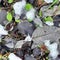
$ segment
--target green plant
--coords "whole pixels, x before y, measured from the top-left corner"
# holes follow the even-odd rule
[[[12,18],[12,14],[9,12],[7,12],[7,16],[6,17],[9,22],[11,22],[13,17]]]
[[[49,22],[53,22],[53,18],[50,16],[48,16],[44,18],[44,22],[51,21]]]
[[[39,16],[42,17],[42,11],[40,10],[39,12]]]
[[[32,8],[34,7],[29,3],[27,3],[25,7],[26,10],[28,11]]]
[[[58,0],[53,0],[52,4],[48,7],[51,8],[53,5],[58,3],[60,1]]]
[[[8,0],[8,3],[13,3],[13,0]]]
[[[20,23],[18,22],[22,22],[19,20],[15,20],[15,22]]]

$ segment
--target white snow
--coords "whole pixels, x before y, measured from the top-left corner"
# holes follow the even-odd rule
[[[12,39],[10,40],[11,39],[7,40],[7,44],[5,44],[6,46],[10,48],[14,48],[14,44]],[[12,41],[11,42],[11,40],[12,40]],[[10,42],[10,43],[9,44],[9,42]]]
[[[39,25],[39,27],[43,27],[43,24],[40,18],[39,17],[38,15],[37,18],[34,19],[34,23],[37,25]]]
[[[24,41],[26,42],[27,41],[31,41],[32,39],[29,34],[28,35],[25,39]]]
[[[52,0],[43,0],[48,3],[52,3],[54,1]]]
[[[57,58],[58,54],[58,49],[57,51],[58,44],[55,42],[51,44],[50,45],[50,40],[46,40],[45,43],[45,44],[50,52],[50,54],[49,54],[53,59]]]
[[[57,50],[58,44],[56,43],[54,43],[50,45],[49,48],[50,52],[50,56],[54,57],[52,58],[55,59],[58,55],[58,51]]]
[[[54,23],[49,21],[45,22],[45,23],[50,26],[54,25]]]
[[[35,17],[35,9],[32,8],[31,10],[26,13],[27,20],[28,19],[33,20]]]
[[[50,40],[45,40],[44,43],[47,47],[50,45]]]
[[[25,0],[21,0],[23,1],[16,2],[13,6],[16,16],[17,15],[21,16],[21,15],[26,4],[26,1]]]

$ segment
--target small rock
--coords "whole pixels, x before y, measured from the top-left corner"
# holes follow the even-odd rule
[[[49,56],[50,55],[53,59],[56,59],[58,55],[58,49],[57,51],[58,45],[59,44],[55,42],[51,44],[50,41],[51,40],[47,40],[46,42],[45,40],[45,46],[46,44],[47,48],[50,52]]]
[[[52,16],[58,14],[58,13],[59,9],[56,8],[60,8],[56,5],[51,9],[47,9],[49,8],[49,5],[48,5],[46,6],[41,7],[41,9],[43,17]],[[57,9],[58,11],[56,11]]]
[[[35,58],[27,54],[25,56],[25,60],[37,60]]]
[[[18,32],[18,33],[22,33],[22,34],[26,35],[30,34],[28,35],[32,36],[32,34],[35,29],[33,25],[27,21],[23,21],[25,22],[18,23],[17,27],[19,31]]]
[[[15,44],[15,48],[21,48],[24,43],[24,40],[20,40],[22,41],[17,41],[16,46]]]
[[[60,27],[60,22],[59,18],[60,20],[60,15],[55,15],[57,16],[53,17],[54,21],[54,26],[59,27]]]
[[[10,48],[14,48],[16,41],[14,39],[10,38],[5,38],[4,41],[6,42],[5,45],[6,46]]]
[[[28,3],[29,1],[29,3],[33,4],[34,0],[27,0]]]
[[[8,35],[8,30],[7,32],[4,28],[4,26],[0,25],[0,35]]]
[[[40,55],[41,55],[41,53],[40,48],[35,48],[34,47],[33,52],[34,57],[36,57]]]
[[[17,57],[14,53],[10,53],[8,57],[9,59],[10,60],[23,60],[21,58]]]

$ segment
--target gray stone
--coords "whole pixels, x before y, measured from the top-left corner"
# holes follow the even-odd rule
[[[5,45],[6,46],[10,48],[14,48],[16,42],[17,41],[11,38],[5,38],[4,41],[6,42]]]
[[[59,32],[60,29],[56,27],[53,26],[53,27],[44,26],[43,28],[37,28],[34,32],[32,37],[33,37],[34,44],[33,44],[32,48],[33,48],[39,45],[43,44],[44,40],[50,40],[52,43],[52,41],[56,41],[58,44],[58,40],[60,37],[60,32],[59,34],[60,30]],[[44,31],[45,31],[45,32],[44,33]]]
[[[1,10],[0,13],[0,24],[3,24],[6,19],[7,22],[6,18],[6,14],[8,13],[4,10]]]
[[[23,21],[25,22],[22,22],[17,25],[19,32],[20,33],[21,33],[25,35],[29,35],[27,34],[31,35],[32,35],[32,34],[34,30],[34,28],[32,24],[27,21]]]
[[[27,54],[26,56],[25,54],[25,60],[37,60],[35,58]]]

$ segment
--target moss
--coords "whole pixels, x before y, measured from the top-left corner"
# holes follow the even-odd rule
[[[49,9],[56,4],[59,3],[59,0],[53,0],[52,4],[49,6]]]

